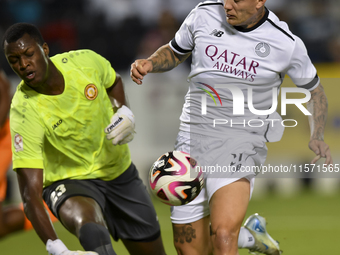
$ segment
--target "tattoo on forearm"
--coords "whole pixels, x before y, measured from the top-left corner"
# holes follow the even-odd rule
[[[311,112],[312,116],[309,116],[309,120],[311,131],[311,139],[322,140],[323,140],[324,136],[324,131],[326,123],[328,106],[328,102],[323,88],[321,84],[316,88],[316,89],[311,92],[311,99],[307,104],[307,109]]]
[[[191,241],[196,238],[196,231],[192,226],[191,224],[186,224],[183,226],[174,226],[173,230],[174,232],[174,240],[177,244],[178,242],[182,243],[186,243],[185,242],[189,243],[193,242]]]
[[[156,73],[159,72],[165,72],[170,70],[174,68],[185,60],[190,54],[189,54],[182,56],[176,55],[171,49],[169,45],[165,45],[160,48],[153,54],[150,56],[149,61],[151,61],[153,66],[153,68],[152,72]]]

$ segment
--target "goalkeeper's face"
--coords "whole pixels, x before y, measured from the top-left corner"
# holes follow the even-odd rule
[[[25,33],[21,38],[14,42],[7,43],[5,40],[4,49],[5,55],[8,62],[11,67],[16,74],[28,85],[33,88],[41,86],[45,83],[48,77],[48,57],[49,49],[46,43],[39,45],[32,37]]]
[[[249,28],[256,24],[261,18],[262,13],[264,10],[264,4],[267,0],[224,0],[224,7],[226,14],[228,23],[233,26],[241,26],[245,28]]]

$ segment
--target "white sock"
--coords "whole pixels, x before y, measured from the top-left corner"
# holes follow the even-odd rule
[[[255,238],[253,236],[246,228],[242,227],[241,227],[238,239],[238,247],[241,248],[252,248],[254,246],[255,242]]]

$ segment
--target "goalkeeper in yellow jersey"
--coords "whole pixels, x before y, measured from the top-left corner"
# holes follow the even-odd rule
[[[17,23],[8,28],[3,37],[2,44],[7,61],[15,73],[22,79],[13,98],[10,113],[10,123],[13,157],[13,169],[16,171],[26,214],[38,235],[44,243],[49,254],[60,255],[92,254],[109,255],[115,254],[111,241],[110,234],[114,240],[122,240],[130,254],[147,255],[165,254],[162,242],[158,220],[150,198],[131,159],[127,143],[133,139],[135,123],[133,113],[126,105],[122,80],[106,59],[90,50],[77,50],[49,57],[49,48],[36,27],[26,23]],[[77,236],[81,244],[86,252],[70,251],[57,236],[49,217],[44,208],[43,200],[68,231]]]

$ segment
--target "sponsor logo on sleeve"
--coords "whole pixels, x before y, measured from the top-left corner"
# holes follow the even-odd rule
[[[23,137],[19,134],[15,134],[14,140],[14,144],[15,150],[16,152],[23,151]]]

